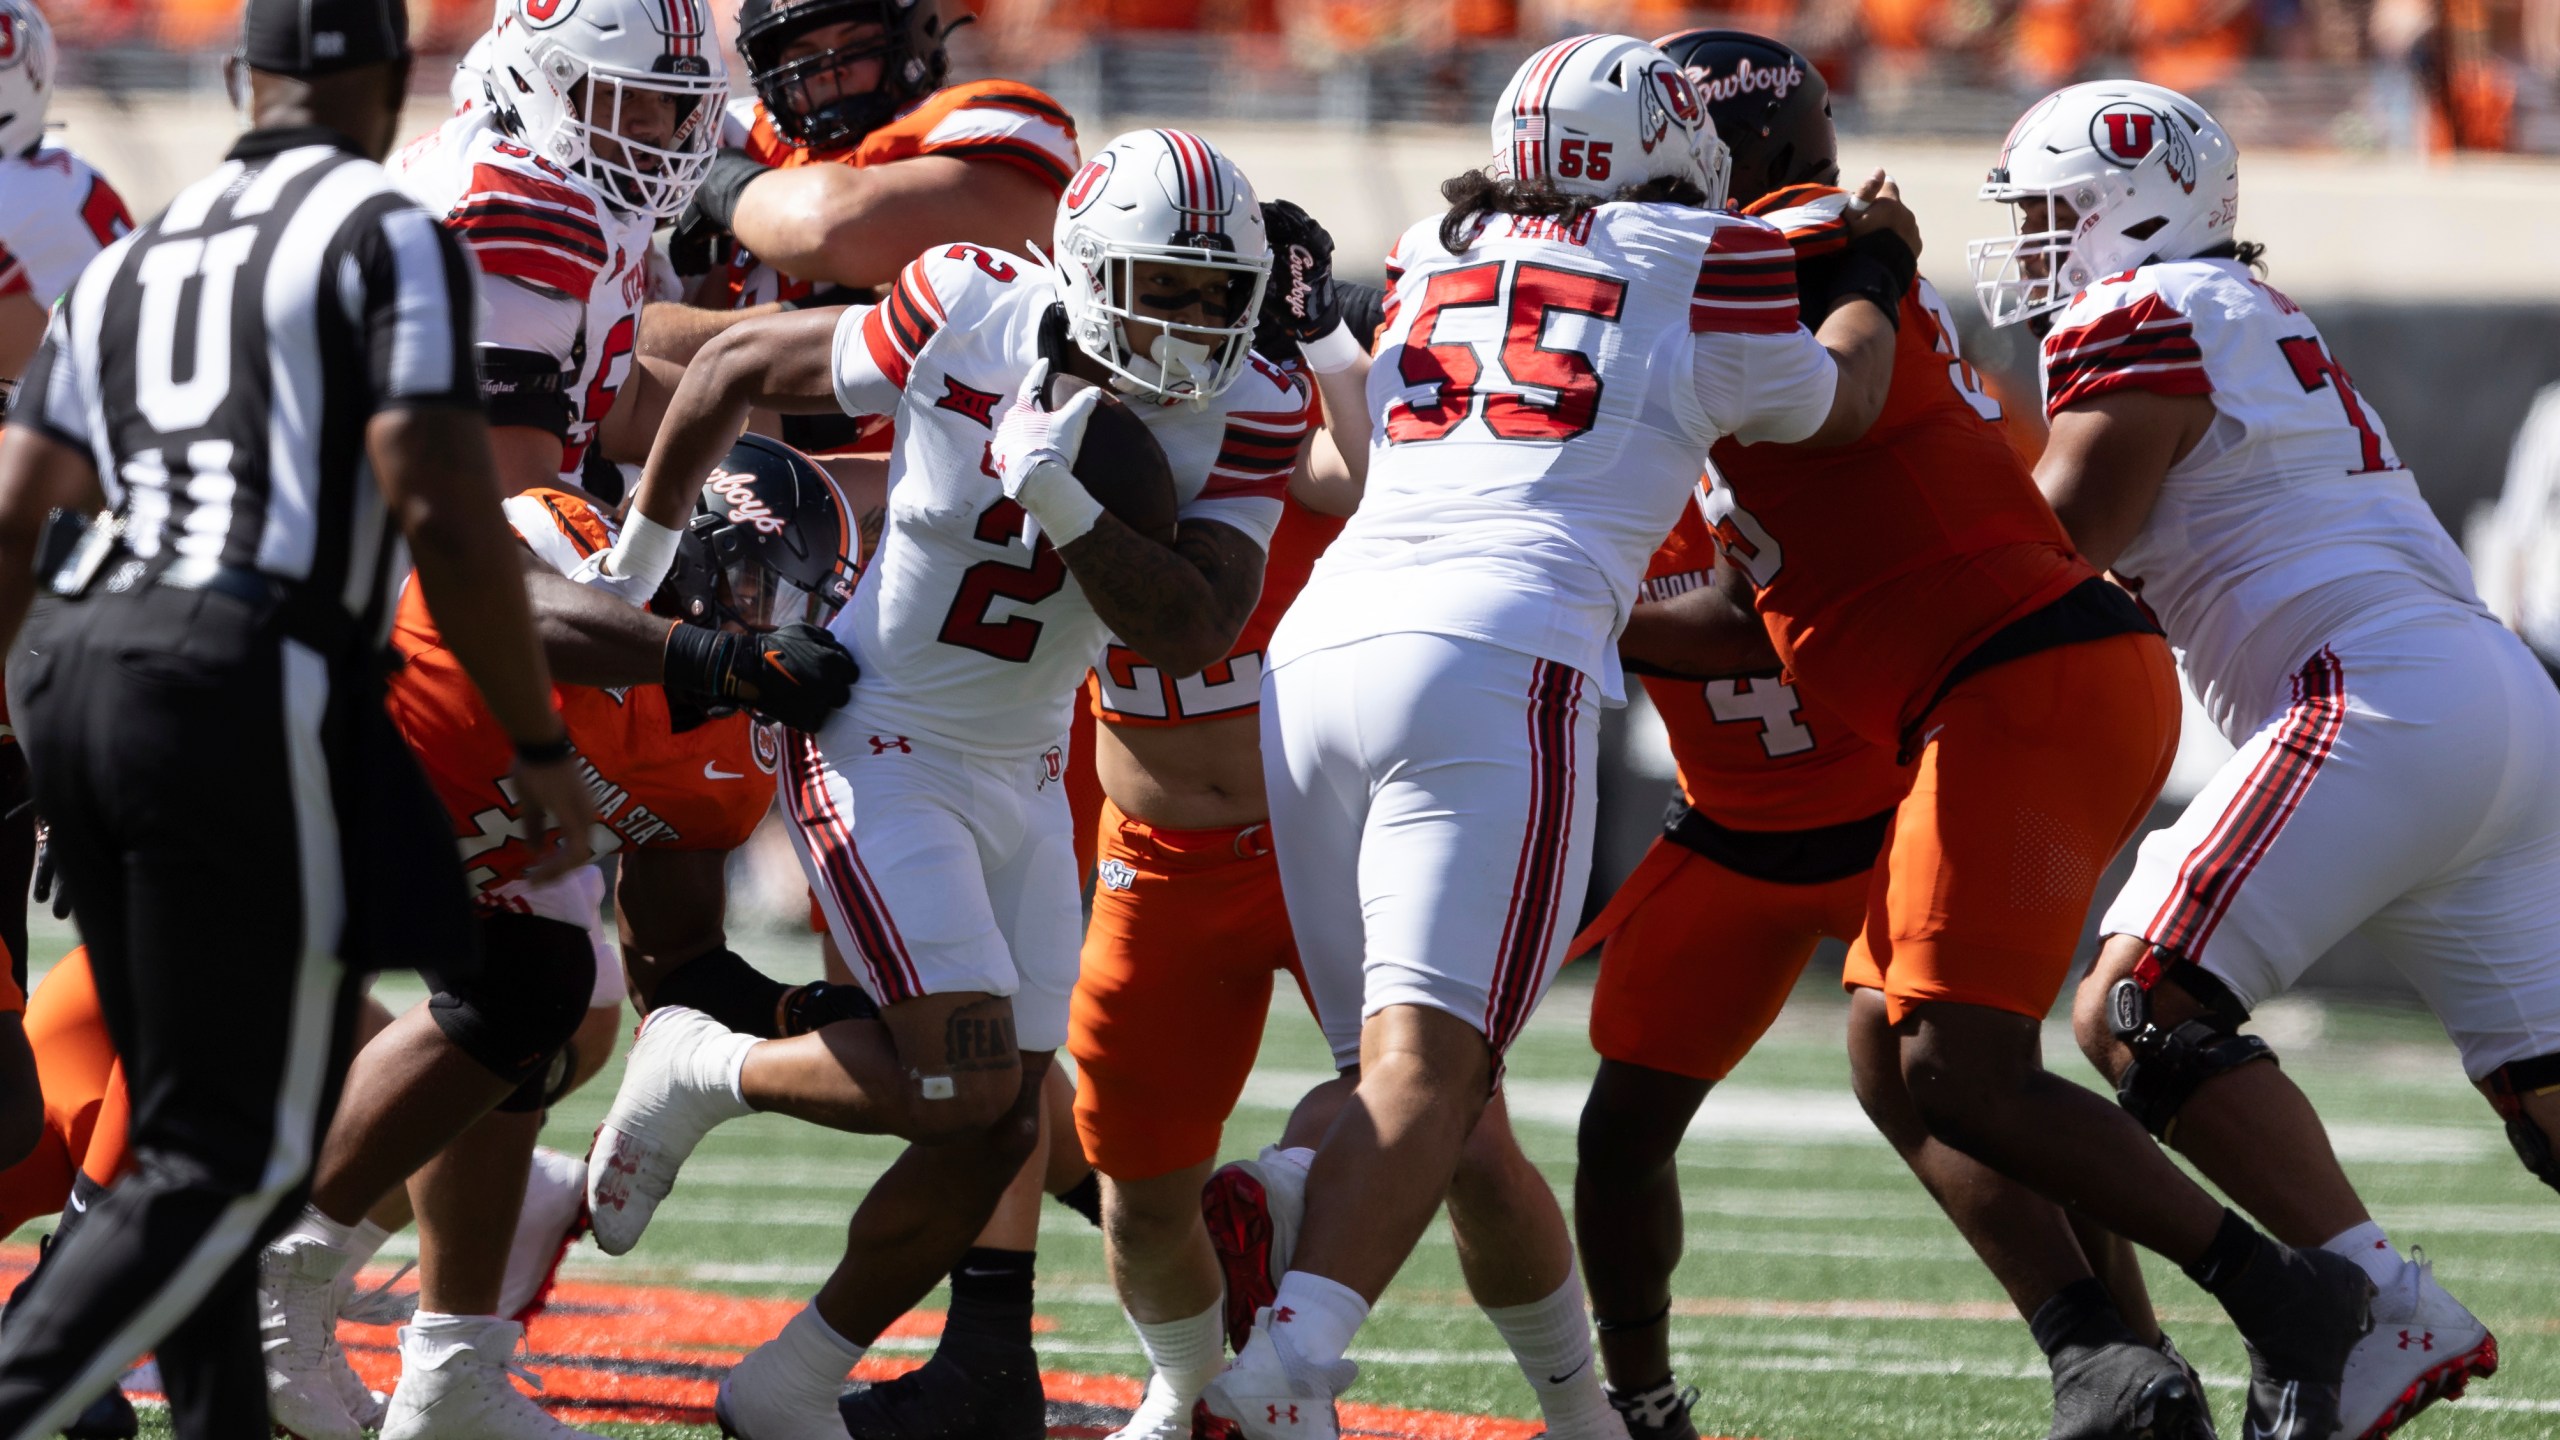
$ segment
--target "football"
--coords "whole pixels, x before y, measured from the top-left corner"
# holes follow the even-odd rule
[[[1136,412],[1117,395],[1106,389],[1088,424],[1073,471],[1101,506],[1137,532],[1170,547],[1176,532],[1176,502],[1169,462],[1161,446]],[[1052,378],[1047,397],[1051,407],[1063,404],[1081,389],[1101,388],[1071,374]]]

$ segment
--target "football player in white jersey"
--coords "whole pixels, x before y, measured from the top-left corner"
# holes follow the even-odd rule
[[[457,102],[476,86],[479,99],[394,155],[388,166],[413,197],[441,216],[477,259],[483,278],[478,351],[505,493],[564,482],[618,501],[620,482],[601,452],[632,458],[646,451],[646,407],[614,404],[632,377],[643,303],[675,295],[674,274],[651,249],[652,232],[688,204],[717,147],[726,70],[703,0],[509,0],[456,75]]]
[[[2016,208],[2015,233],[1971,246],[1978,291],[1993,322],[2043,325],[2044,392],[2053,432],[2036,477],[2079,548],[2158,614],[2192,689],[2237,751],[2174,825],[2145,839],[2131,880],[2103,917],[2104,948],[2074,1007],[2078,1039],[2132,1112],[2289,1245],[2333,1250],[2362,1264],[2377,1288],[2371,1331],[2346,1359],[2335,1435],[2377,1437],[2496,1367],[2496,1341],[2428,1272],[2395,1252],[2340,1170],[2317,1115],[2244,1021],[2351,931],[2380,944],[2438,1014],[2533,1174],[2560,1189],[2560,695],[2528,651],[2484,610],[2464,558],[2430,512],[2406,465],[2307,315],[2260,276],[2256,247],[2236,243],[2237,155],[2229,135],[2192,99],[2147,83],[2102,80],[2042,99],[2014,127],[1982,197]]]
[[[1891,305],[1914,273],[1917,228],[1879,176],[1851,228],[1875,292],[1840,305],[1817,338],[1798,324],[1791,253],[1781,233],[1721,210],[1729,160],[1688,78],[1658,50],[1626,36],[1581,36],[1538,51],[1517,72],[1492,118],[1493,167],[1444,185],[1453,207],[1409,229],[1389,259],[1392,311],[1368,380],[1372,440],[1364,498],[1272,639],[1260,713],[1273,834],[1307,980],[1339,1062],[1358,1061],[1360,1082],[1312,1161],[1292,1265],[1238,1360],[1209,1384],[1204,1403],[1254,1440],[1336,1436],[1335,1399],[1356,1373],[1343,1351],[1442,1201],[1510,1044],[1552,979],[1588,876],[1598,707],[1622,702],[1614,645],[1651,552],[1668,531],[1716,439],[1847,441],[1872,423],[1891,372]],[[1625,1433],[1594,1384],[1582,1433]],[[1589,1340],[1578,1288],[1568,1289],[1556,1328]]]
[[[1063,772],[1071,704],[1113,635],[1170,675],[1188,676],[1227,653],[1253,606],[1292,460],[1314,421],[1309,392],[1248,350],[1270,259],[1258,204],[1242,172],[1197,136],[1149,129],[1113,141],[1069,185],[1055,221],[1056,267],[966,243],[936,248],[909,266],[880,305],[752,319],[722,334],[688,368],[649,462],[615,568],[645,575],[659,531],[753,408],[896,416],[887,537],[834,628],[863,667],[851,704],[814,741],[792,746],[783,785],[799,849],[835,942],[881,1005],[880,1021],[845,1021],[807,1039],[757,1042],[684,1007],[652,1012],[591,1155],[589,1195],[602,1247],[629,1250],[702,1133],[758,1108],[917,1142],[856,1211],[844,1260],[810,1306],[729,1374],[719,1398],[722,1423],[747,1440],[842,1440],[836,1400],[846,1374],[879,1332],[934,1286],[975,1235],[1034,1143],[1041,1078],[1063,1038],[1080,945],[1081,909]],[[1118,391],[1170,460],[1180,524],[1170,547],[1103,510],[1070,469],[1102,391]],[[1041,396],[1054,371],[1092,384],[1049,409]]]

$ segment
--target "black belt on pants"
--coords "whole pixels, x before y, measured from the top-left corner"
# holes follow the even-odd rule
[[[2160,627],[2128,592],[2102,576],[2092,576],[2052,602],[1995,631],[1956,663],[1930,700],[1905,728],[1898,763],[1909,766],[1919,755],[1914,742],[1928,716],[1958,685],[1996,666],[2051,649],[2128,634],[2162,635]]]
[[[1665,813],[1664,837],[1739,875],[1767,882],[1794,885],[1825,884],[1865,872],[1875,865],[1895,811],[1891,807],[1866,818],[1829,826],[1787,831],[1740,831],[1723,826],[1677,798]]]

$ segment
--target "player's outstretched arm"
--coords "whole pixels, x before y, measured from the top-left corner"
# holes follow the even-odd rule
[[[683,524],[701,484],[742,431],[752,410],[761,407],[788,413],[831,413],[838,410],[832,373],[832,340],[841,311],[825,309],[775,314],[729,328],[701,350],[670,397],[650,451],[612,571],[619,575],[639,575],[624,564],[638,539],[647,548],[642,519],[664,536],[665,556],[658,563],[658,577],[672,558],[674,532]]]
[[[2217,412],[2209,397],[2127,389],[2075,402],[2054,415],[2046,448],[2036,470],[2037,483],[2083,557],[2099,569],[2108,569],[2145,524],[2171,467],[2188,454],[2209,429]]]
[[[1915,219],[1900,198],[1898,187],[1879,169],[1854,194],[1847,217],[1850,253],[1843,265],[1832,307],[1816,337],[1832,355],[1838,375],[1831,412],[1814,434],[1801,443],[1823,447],[1849,444],[1864,436],[1883,409],[1891,381],[1899,302],[1914,278],[1921,242]]]
[[[1632,672],[1690,680],[1703,680],[1775,672],[1782,664],[1752,603],[1750,588],[1736,566],[1718,563],[1708,584],[1665,600],[1636,604],[1618,644],[1623,665]]]
[[[891,283],[905,264],[931,247],[968,241],[1014,253],[1052,243],[1057,194],[1023,171],[993,161],[926,155],[879,165],[819,164],[772,170],[756,177],[740,192],[730,224],[731,234],[759,259],[795,279],[869,289]]]

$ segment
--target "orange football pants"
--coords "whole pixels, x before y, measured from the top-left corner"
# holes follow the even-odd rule
[[[1988,669],[1961,682],[1924,719],[1914,785],[1895,813],[1862,931],[1844,966],[1844,988],[1880,988],[1895,1024],[1923,1002],[1961,1002],[2042,1019],[2060,992],[2102,870],[2145,819],[2168,774],[2178,739],[2181,705],[2174,664],[2165,641],[2156,635],[2126,634],[2039,651]]]
[[[45,976],[28,1002],[24,1026],[35,1058],[44,1109],[44,1126],[35,1151],[0,1173],[0,1238],[34,1218],[62,1210],[77,1171],[102,1184],[111,1183],[130,1166],[127,1140],[131,1111],[120,1065],[100,1010],[85,948],[75,948]]]
[[[1079,1074],[1074,1114],[1085,1155],[1098,1170],[1117,1179],[1138,1181],[1213,1159],[1223,1130],[1252,1068],[1270,1006],[1273,977],[1285,971],[1306,991],[1267,826],[1190,830],[1159,828],[1127,816],[1106,799],[1099,814],[1095,893],[1070,1012],[1068,1047]]]
[[[1743,876],[1670,839],[1658,837],[1595,921],[1573,943],[1572,954],[1603,945],[1591,1009],[1590,1034],[1594,1049],[1605,1059],[1708,1081],[1724,1079],[1773,1023],[1821,938],[1854,939],[1865,917],[1869,871],[1821,884],[1786,884]]]

